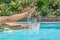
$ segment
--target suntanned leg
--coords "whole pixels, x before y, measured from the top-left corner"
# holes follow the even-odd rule
[[[2,25],[1,24],[0,29],[10,28],[9,29],[17,30],[15,29],[19,29],[30,28],[28,27],[32,25],[30,24],[22,24],[10,23],[6,23]]]
[[[5,23],[5,25],[13,27],[21,27],[24,28],[22,27],[32,26],[32,24],[23,24],[11,23]]]
[[[30,8],[26,10],[26,12],[20,14],[16,14],[9,17],[9,21],[13,21],[14,22],[18,20],[22,19],[28,16],[32,13],[34,12],[35,8],[35,7],[31,8]]]
[[[3,25],[6,21],[7,23],[7,21],[9,17],[10,16],[1,16],[0,19],[0,25]]]
[[[33,8],[31,8],[27,9],[27,11],[23,13],[19,14],[15,14],[10,16],[1,16],[0,19],[0,25],[2,25],[7,22],[14,22],[21,19],[26,17],[32,12],[34,12],[35,8],[34,6]]]
[[[31,25],[33,27],[37,27],[38,23],[30,24],[21,24],[13,23],[9,22],[11,23],[5,23],[5,24],[0,26],[0,29],[4,29],[4,31],[6,27],[7,28],[8,28],[10,29],[6,29],[7,30],[13,29],[14,30],[22,29],[27,28],[31,28]]]
[[[29,28],[29,27],[34,25],[35,26],[39,25],[37,24],[39,23],[29,24],[23,24],[11,23],[5,23],[5,25],[12,27],[16,27],[25,28]]]
[[[23,24],[11,23],[7,23],[3,24],[8,28],[13,29],[19,29],[30,28],[28,27],[33,25],[31,24]]]

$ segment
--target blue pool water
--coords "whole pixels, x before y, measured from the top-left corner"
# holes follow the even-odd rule
[[[0,40],[60,40],[60,22],[40,22],[40,25],[36,27],[32,27],[32,29],[26,29],[14,30],[11,31],[11,30],[7,32],[0,32]],[[24,24],[25,24],[25,23],[24,22]],[[26,24],[27,24],[27,23],[26,22]]]

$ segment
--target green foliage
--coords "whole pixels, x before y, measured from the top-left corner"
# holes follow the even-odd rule
[[[22,9],[27,7],[29,4],[24,2],[24,5],[21,1],[15,0],[0,0],[0,16],[8,16],[16,13],[20,13]]]
[[[30,6],[32,1],[34,3],[36,7],[36,11],[34,11],[38,13],[43,17],[47,17],[45,16],[50,17],[55,16],[57,17],[60,16],[60,12],[57,11],[59,9],[60,11],[60,0],[0,0],[0,16],[7,16],[17,13],[21,13],[21,10],[25,8]],[[53,14],[52,10],[53,11],[55,12],[56,11],[56,14]],[[35,15],[37,13],[32,14]],[[49,15],[50,15],[51,16],[49,16]]]
[[[48,13],[46,12],[48,11],[42,10],[40,15],[43,17],[47,17]]]
[[[18,7],[18,3],[13,1],[12,0],[10,4],[9,4],[12,8],[16,9]]]
[[[0,0],[0,3],[7,3],[8,4],[12,1],[17,1],[15,0]]]
[[[0,16],[3,15],[5,15],[6,9],[9,7],[5,4],[0,4]]]
[[[21,3],[21,5],[23,8],[23,9],[27,7],[28,6],[30,6],[29,3]]]
[[[40,11],[43,5],[44,5],[43,1],[40,0],[36,2],[37,11]]]
[[[36,8],[37,13],[39,13],[42,17],[46,17],[48,14],[49,9],[47,5],[48,5],[47,2],[48,4],[48,0],[40,0],[36,2],[36,4],[37,10]],[[48,11],[47,12],[47,10],[48,10]]]
[[[12,11],[17,11],[19,6],[18,2],[11,1],[11,3],[9,3],[9,6]]]
[[[59,9],[59,2],[51,1],[52,2],[48,2],[50,3],[48,4],[51,9],[55,10]]]
[[[44,17],[50,15],[57,16],[55,17],[59,16],[60,13],[57,12],[53,15],[54,14],[50,11],[57,11],[57,9],[60,9],[60,0],[37,0],[36,4],[37,10],[36,8],[37,12],[40,12],[40,15]],[[43,11],[42,12],[42,10],[43,10]],[[44,10],[45,10],[45,11],[44,12]]]

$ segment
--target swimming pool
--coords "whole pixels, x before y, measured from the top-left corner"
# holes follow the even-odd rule
[[[0,32],[0,40],[60,40],[60,22],[39,22],[41,23],[37,26],[39,27],[34,27],[31,29],[25,29],[15,30],[11,30],[7,32]]]

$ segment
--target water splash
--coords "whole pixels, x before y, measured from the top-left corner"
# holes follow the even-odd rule
[[[40,23],[37,22],[37,18],[36,17],[32,17],[32,13],[31,12],[27,19],[27,21],[30,25],[31,24],[33,25],[29,26],[29,32],[33,34],[35,33],[39,33],[39,31]]]
[[[31,12],[27,19],[27,23],[28,21],[30,25],[31,24],[30,20],[31,22],[31,17],[32,13]]]
[[[40,28],[38,27],[40,27],[40,23],[36,23],[32,24],[32,26],[29,26],[29,32],[33,34],[35,34],[39,33]]]
[[[8,28],[4,28],[4,31],[2,32],[7,33],[12,33],[14,31],[12,29]]]

